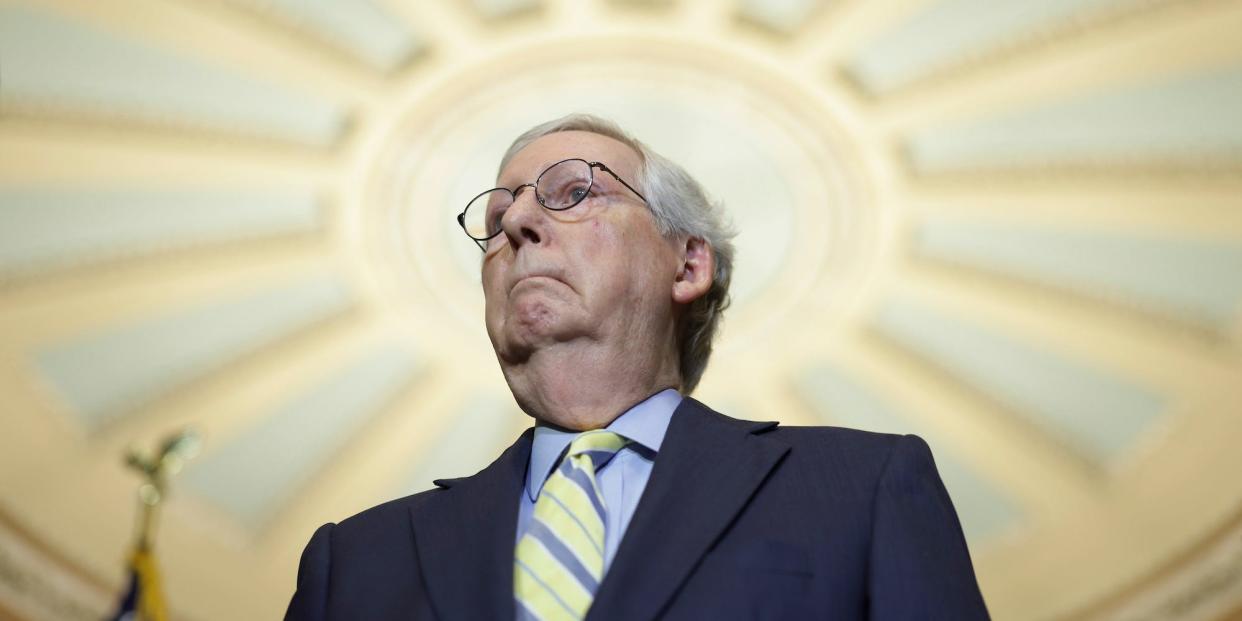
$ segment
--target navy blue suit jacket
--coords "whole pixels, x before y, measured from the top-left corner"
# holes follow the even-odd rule
[[[917,436],[879,434],[832,427],[788,427],[729,418],[688,397],[676,410],[647,486],[588,616],[590,620],[709,619],[949,619],[958,621],[988,618],[956,514],[938,475],[927,445]],[[436,481],[438,488],[384,504],[315,531],[303,554],[287,620],[388,619],[513,620],[513,570],[518,504],[533,433],[528,430],[492,464],[471,477]]]

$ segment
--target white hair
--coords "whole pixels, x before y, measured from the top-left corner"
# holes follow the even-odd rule
[[[615,139],[630,147],[639,155],[642,165],[635,183],[646,200],[661,234],[668,239],[701,238],[710,247],[715,259],[712,285],[705,295],[692,302],[681,318],[677,330],[677,345],[683,393],[690,394],[697,385],[705,369],[712,350],[712,343],[723,312],[730,304],[729,288],[732,272],[734,250],[732,239],[736,234],[726,220],[721,206],[710,201],[700,185],[679,165],[655,152],[609,120],[586,114],[571,114],[536,126],[519,136],[504,154],[500,166],[501,171],[519,151],[540,137],[563,131],[586,131]]]

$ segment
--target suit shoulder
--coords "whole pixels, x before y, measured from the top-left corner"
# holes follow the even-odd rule
[[[896,455],[913,455],[930,460],[930,452],[925,441],[917,435],[884,433],[832,426],[778,426],[762,434],[788,444],[794,450],[792,454],[821,463],[837,464],[848,470],[869,472],[875,477],[884,470]]]
[[[788,442],[844,442],[866,446],[877,446],[888,447],[903,436],[896,434],[874,432],[835,426],[790,426],[779,424],[775,421],[760,421],[736,418],[715,410],[690,396],[683,400],[681,407],[696,409],[710,416],[712,423],[727,425],[766,437],[776,437]]]
[[[728,425],[752,434],[756,437],[781,443],[792,449],[787,460],[795,464],[795,469],[804,472],[847,474],[855,480],[878,481],[880,476],[891,462],[910,462],[920,466],[932,464],[931,452],[926,442],[917,435],[875,432],[836,426],[784,426],[773,421],[763,422],[733,418],[715,411],[700,402],[687,398],[682,403],[708,414],[713,423]]]
[[[437,488],[388,501],[361,511],[341,521],[334,530],[334,537],[348,537],[366,533],[389,532],[406,532],[408,528],[411,511],[417,511],[419,507],[429,501],[437,494],[444,491]]]
[[[877,452],[886,455],[905,435],[875,432],[835,426],[786,426],[782,425],[774,428],[765,434],[796,446],[820,444],[828,444],[838,448],[862,452]]]

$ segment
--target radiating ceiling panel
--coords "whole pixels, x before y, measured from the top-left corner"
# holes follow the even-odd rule
[[[307,232],[319,227],[320,205],[313,193],[201,190],[70,190],[47,187],[0,188],[0,274],[184,247],[204,243]]]
[[[912,165],[921,172],[998,169],[1046,166],[1150,165],[1168,163],[1193,166],[1242,165],[1242,124],[1237,122],[1238,110],[1242,110],[1242,65],[1199,75],[1089,95],[1052,104],[1029,108],[999,117],[921,130],[910,136],[907,146]]]
[[[738,4],[738,14],[744,18],[779,32],[789,34],[797,31],[816,10],[827,4],[827,0],[741,0]]]
[[[1131,7],[1152,4],[1151,0],[943,0],[934,2],[883,32],[855,53],[846,65],[846,72],[866,91],[877,94],[897,88],[939,71],[988,54],[1013,44],[1015,40],[1026,39],[1077,24],[1085,19]]]
[[[346,286],[336,278],[322,277],[309,280],[279,284],[236,297],[221,299],[117,326],[44,347],[32,353],[33,363],[88,430],[95,429],[136,407],[209,372],[238,357],[254,351],[344,310],[351,301]]]
[[[469,0],[475,9],[488,19],[498,19],[508,17],[537,9],[540,5],[539,0]]]
[[[1164,412],[1164,399],[1149,390],[1110,373],[990,327],[910,301],[894,300],[885,304],[875,316],[875,327],[887,337],[957,377],[961,382],[992,397],[1096,464],[1104,465],[1121,456]]]
[[[495,459],[503,449],[516,440],[519,427],[530,419],[515,406],[511,400],[476,394],[467,399],[453,418],[446,431],[426,444],[427,448],[411,465],[410,471],[399,483],[393,495],[399,497],[434,488],[432,481],[436,479],[461,477],[473,475]]]
[[[272,13],[283,21],[308,30],[317,36],[343,49],[379,70],[388,71],[399,67],[420,51],[425,43],[398,17],[374,0],[237,0],[260,10]]]
[[[0,56],[3,60],[4,102],[63,111],[69,110],[110,119],[119,117],[143,121],[242,133],[317,145],[329,145],[339,137],[345,120],[345,112],[337,105],[246,76],[242,69],[211,65],[206,62],[107,32],[93,25],[40,9],[0,6]]]
[[[944,449],[934,430],[917,425],[890,402],[831,363],[820,363],[809,368],[798,378],[797,387],[800,395],[831,424],[881,433],[916,434],[928,441],[941,477],[953,500],[967,537],[973,541],[979,541],[1003,532],[1022,520],[1021,510],[1003,492]]]
[[[1119,298],[1141,308],[1178,315],[1215,327],[1228,328],[1242,312],[1242,241],[1215,243],[1186,239],[1120,236],[1114,233],[1090,233],[932,219],[919,227],[915,241],[919,253],[986,270],[1007,272],[1052,285],[1066,287],[1093,296]]]
[[[328,377],[318,379],[272,412],[257,416],[258,422],[217,448],[210,447],[204,456],[190,463],[179,482],[228,511],[247,527],[257,530],[290,498],[294,495],[346,445],[357,431],[392,401],[398,393],[411,382],[417,368],[417,358],[412,351],[385,344],[340,367]]]

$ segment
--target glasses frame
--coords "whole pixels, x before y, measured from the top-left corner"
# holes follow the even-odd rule
[[[463,231],[472,240],[486,253],[487,249],[486,242],[498,236],[504,229],[499,229],[494,233],[485,237],[476,237],[470,234],[465,223],[466,214],[470,206],[474,201],[487,194],[501,190],[509,193],[511,197],[511,206],[517,199],[517,195],[524,187],[530,187],[534,193],[537,201],[542,207],[551,211],[565,211],[574,207],[590,196],[590,191],[594,185],[594,169],[598,168],[611,176],[641,199],[645,204],[649,204],[646,198],[632,186],[621,178],[605,164],[597,161],[590,161],[580,158],[566,158],[550,165],[541,172],[534,182],[522,184],[511,189],[503,187],[495,187],[479,193],[468,201],[466,207],[457,216],[457,220]],[[538,184],[545,174],[557,166],[571,161],[578,161],[587,164],[590,177],[586,194],[578,200],[564,207],[556,208],[548,206],[543,197],[539,195]]]

